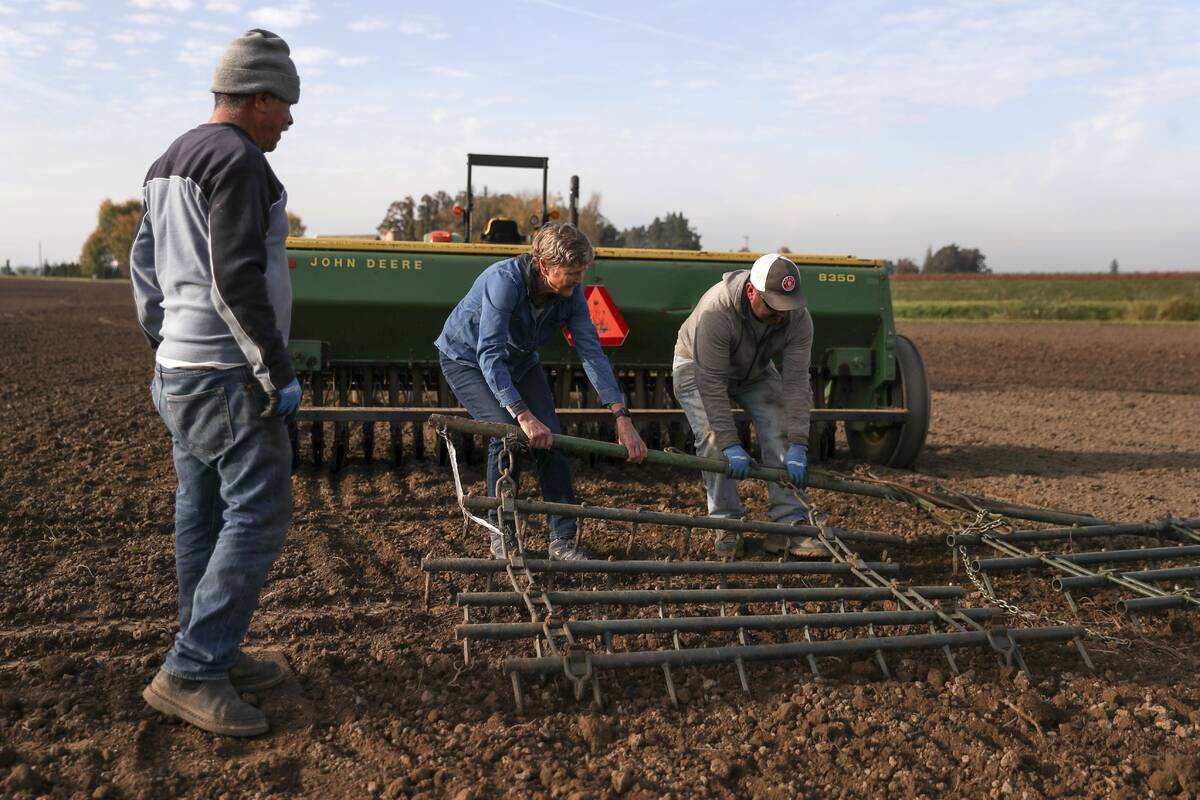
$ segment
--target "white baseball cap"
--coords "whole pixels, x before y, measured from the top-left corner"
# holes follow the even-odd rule
[[[803,308],[807,303],[800,285],[800,274],[798,268],[792,261],[777,253],[760,256],[754,263],[750,271],[750,282],[772,310],[779,311],[790,311]]]

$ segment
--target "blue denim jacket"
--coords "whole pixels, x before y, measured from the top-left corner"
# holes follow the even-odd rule
[[[552,296],[542,308],[541,317],[535,317],[529,286],[530,258],[522,255],[493,264],[480,274],[467,294],[450,314],[435,345],[444,356],[454,361],[479,368],[499,403],[507,409],[522,400],[513,383],[539,364],[539,348],[565,324],[571,333],[585,372],[604,405],[621,402],[621,394],[611,366],[600,345],[598,335],[589,313],[582,287],[577,287],[570,297]]]

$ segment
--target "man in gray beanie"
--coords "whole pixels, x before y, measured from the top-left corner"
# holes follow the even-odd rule
[[[271,32],[255,29],[232,41],[221,60],[211,86],[216,103],[210,121],[180,136],[150,168],[143,186],[143,216],[131,253],[131,273],[138,320],[156,355],[151,397],[172,438],[176,474],[175,537],[179,630],[160,670],[142,696],[153,708],[214,733],[237,736],[257,735],[269,729],[263,712],[241,700],[239,692],[260,692],[283,681],[283,669],[273,661],[255,659],[240,650],[267,575],[281,549],[292,512],[289,441],[285,421],[300,404],[301,388],[287,352],[292,297],[284,243],[288,232],[286,192],[265,158],[292,124],[291,105],[299,100],[299,79],[286,42]]]

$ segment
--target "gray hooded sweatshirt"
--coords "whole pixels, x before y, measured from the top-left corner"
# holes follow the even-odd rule
[[[740,443],[730,403],[731,397],[740,387],[779,374],[771,360],[782,353],[782,384],[789,443],[807,445],[812,397],[809,372],[813,332],[812,319],[806,307],[788,313],[781,323],[769,327],[755,319],[745,292],[750,271],[740,270],[723,274],[723,280],[706,291],[680,329],[674,351],[676,363],[694,362],[676,369],[694,369],[696,384],[717,445],[723,449]]]

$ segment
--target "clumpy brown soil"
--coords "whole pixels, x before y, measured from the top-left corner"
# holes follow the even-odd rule
[[[1090,674],[1067,644],[1028,646],[1032,684],[982,651],[957,651],[960,676],[930,652],[890,658],[890,681],[869,662],[826,658],[816,680],[803,662],[749,666],[754,696],[743,694],[733,666],[675,670],[683,701],[679,710],[667,704],[660,674],[635,672],[606,677],[604,710],[574,700],[562,682],[528,682],[529,714],[517,716],[500,662],[518,646],[477,646],[474,665],[464,669],[451,627],[461,619],[452,592],[480,585],[462,577],[435,582],[432,608],[423,607],[421,556],[484,555],[481,535],[463,535],[444,467],[411,461],[399,470],[355,460],[337,477],[308,465],[295,477],[296,517],[289,542],[268,583],[247,647],[284,657],[294,673],[284,686],[255,698],[272,721],[272,733],[249,741],[218,739],[155,714],[139,699],[173,635],[172,473],[167,437],[148,400],[151,356],[134,324],[128,285],[4,279],[0,281],[0,421],[0,795],[19,797],[313,797],[1008,796],[1137,797],[1200,793],[1200,640],[1194,615],[1157,618],[1138,628],[1112,615],[1110,594],[1083,605],[1088,623],[1130,644],[1088,640],[1098,673]],[[921,470],[963,490],[1127,520],[1200,515],[1200,328],[1185,325],[903,323],[929,364],[935,417]],[[951,573],[943,525],[908,507],[814,492],[836,525],[901,532],[908,543],[887,553],[920,581],[964,581]],[[579,464],[580,498],[596,504],[701,511],[703,491],[691,475]],[[1051,621],[1071,617],[1045,579],[1003,578],[1000,593]],[[673,550],[673,531],[642,529],[630,555],[662,558]],[[626,557],[626,529],[596,525],[586,535],[599,552]],[[763,513],[764,493],[750,490],[751,509]],[[473,465],[465,477],[478,487],[482,472]]]

